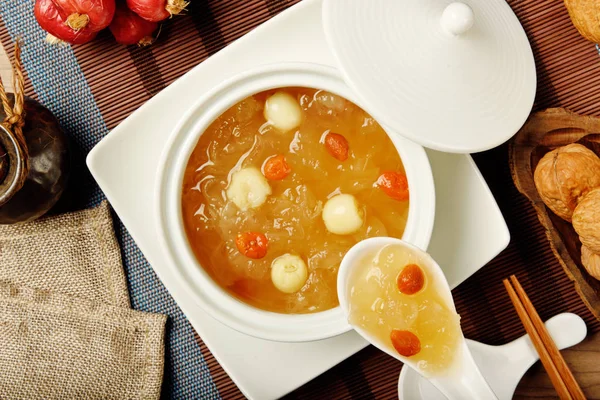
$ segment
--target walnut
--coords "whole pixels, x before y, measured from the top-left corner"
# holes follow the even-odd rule
[[[600,13],[600,5],[597,0],[564,0],[564,3],[568,11],[573,24],[584,38],[593,42],[596,43],[600,42],[600,27],[598,23],[598,16]]]
[[[600,187],[591,191],[584,197],[580,201],[573,214],[572,219],[574,229],[580,237],[582,244],[589,249],[592,253],[600,254]]]
[[[539,194],[544,203],[557,215],[567,221],[571,221],[573,211],[581,198],[591,190],[600,186],[600,158],[593,152],[581,144],[571,144],[556,149],[546,154],[537,165],[534,175],[534,181]]]
[[[585,246],[581,246],[581,257],[582,263],[590,275],[597,279],[600,279],[600,255],[593,253],[590,249]]]

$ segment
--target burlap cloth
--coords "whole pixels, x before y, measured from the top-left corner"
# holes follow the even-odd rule
[[[84,297],[90,300],[121,307],[130,307],[126,281],[121,262],[120,250],[113,231],[113,227],[108,204],[104,203],[99,207],[78,212],[40,220],[28,224],[0,225],[0,280],[6,280],[33,288],[60,292],[64,294]]]
[[[142,399],[159,398],[164,368],[164,333],[166,316],[130,310],[126,282],[107,202],[97,208],[45,219],[32,223],[10,226],[0,226],[0,399],[45,399],[88,398]]]

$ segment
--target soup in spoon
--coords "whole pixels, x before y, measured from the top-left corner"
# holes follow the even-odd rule
[[[388,347],[388,352],[395,352],[415,362],[418,369],[425,375],[437,374],[449,369],[454,362],[462,340],[459,316],[440,293],[445,292],[428,269],[428,264],[418,254],[398,245],[390,244],[366,254],[356,265],[349,278],[350,289],[348,298],[349,320],[352,325],[359,327],[375,337]]]

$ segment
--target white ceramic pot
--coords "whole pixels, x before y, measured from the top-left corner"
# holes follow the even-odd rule
[[[369,112],[368,107],[360,103],[354,94],[345,83],[336,69],[316,64],[300,63],[288,63],[265,66],[233,77],[203,96],[190,109],[174,131],[159,163],[159,176],[156,192],[156,211],[159,223],[158,235],[172,272],[195,299],[198,306],[219,321],[240,332],[263,339],[287,342],[301,342],[319,340],[339,335],[351,329],[339,307],[318,313],[289,315],[265,311],[251,306],[233,297],[212,280],[199,263],[188,243],[183,224],[181,204],[181,190],[184,172],[190,155],[200,136],[212,122],[232,105],[251,95],[265,90],[282,87],[306,87],[323,89],[348,99]],[[392,133],[390,137],[403,161],[410,190],[410,207],[403,239],[423,249],[427,249],[433,228],[435,208],[435,191],[431,168],[423,147]]]

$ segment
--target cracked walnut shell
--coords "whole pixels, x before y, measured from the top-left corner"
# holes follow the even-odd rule
[[[583,245],[588,248],[592,253],[600,254],[600,187],[591,191],[583,198],[581,200],[575,210],[572,217],[573,226],[580,238]]]
[[[534,174],[534,180],[538,193],[546,205],[557,215],[570,222],[574,210],[580,200],[591,190],[600,186],[600,158],[593,152],[581,144],[571,144],[556,149],[548,153],[539,161]]]
[[[595,278],[600,280],[600,255],[593,253],[590,249],[585,246],[581,246],[581,257],[582,263],[590,275]]]

